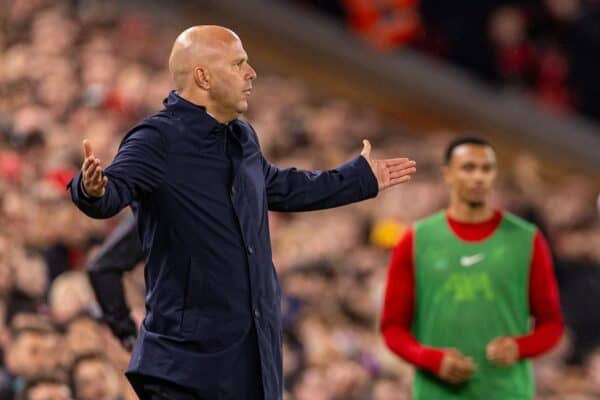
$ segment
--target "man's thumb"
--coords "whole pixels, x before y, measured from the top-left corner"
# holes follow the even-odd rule
[[[368,159],[370,159],[371,145],[369,141],[365,139],[364,139],[362,143],[363,143],[363,148],[361,152],[361,155]]]
[[[84,151],[85,157],[86,158],[93,156],[93,152],[92,149],[91,144],[88,139],[84,139],[83,142]]]

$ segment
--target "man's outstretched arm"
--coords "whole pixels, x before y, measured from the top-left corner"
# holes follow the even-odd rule
[[[100,161],[95,157],[90,143],[85,139],[84,144],[85,159],[81,170],[68,185],[74,204],[87,215],[94,218],[108,218],[113,216],[135,200],[143,193],[149,193],[161,184],[164,177],[166,167],[168,146],[160,132],[149,126],[144,126],[130,134],[124,139],[113,162],[104,170]]]
[[[332,170],[322,171],[302,171],[294,168],[280,169],[270,164],[263,158],[263,166],[269,209],[276,211],[306,211],[336,207],[370,198],[375,197],[379,191],[398,184],[409,181],[412,174],[416,171],[415,162],[406,158],[402,158],[383,160],[373,160],[370,156],[371,147],[368,141],[364,141],[364,147],[361,155],[337,168]]]

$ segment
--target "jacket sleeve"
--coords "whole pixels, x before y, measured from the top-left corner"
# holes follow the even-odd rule
[[[168,150],[168,144],[162,134],[156,129],[148,125],[143,125],[128,135],[123,141],[113,162],[105,169],[104,173],[108,178],[105,195],[99,198],[90,198],[83,193],[81,185],[81,170],[71,181],[68,186],[71,192],[72,201],[87,215],[94,218],[110,218],[144,194],[151,192],[162,183],[165,174]]]
[[[369,164],[364,157],[360,156],[335,169],[326,171],[304,171],[293,168],[281,169],[271,165],[261,154],[269,209],[275,211],[306,211],[330,208],[347,204],[374,197],[378,194],[378,184]]]
[[[104,319],[115,336],[123,341],[131,337],[135,337],[137,331],[135,323],[130,315],[130,310],[126,302],[122,278],[123,273],[132,269],[144,258],[137,231],[137,226],[134,216],[130,215],[127,219],[123,220],[107,238],[100,249],[88,264],[87,270],[92,288],[103,313]]]

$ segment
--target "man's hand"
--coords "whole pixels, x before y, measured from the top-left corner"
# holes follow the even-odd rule
[[[477,368],[472,358],[464,355],[456,349],[453,348],[444,350],[444,354],[441,365],[440,370],[438,374],[441,379],[447,382],[454,384],[462,383],[468,380],[471,374]]]
[[[416,165],[415,161],[404,158],[398,158],[379,160],[371,159],[371,143],[367,140],[363,140],[363,149],[361,154],[368,162],[378,182],[378,187],[380,191],[392,186],[409,181],[411,179],[411,175],[416,172]]]
[[[506,367],[515,364],[519,359],[519,351],[517,343],[512,337],[501,337],[493,340],[488,344],[486,353],[489,360],[496,365]]]
[[[108,182],[108,178],[103,175],[103,169],[100,163],[100,160],[94,157],[90,142],[86,138],[83,142],[85,159],[82,166],[82,176],[83,188],[86,194],[91,197],[102,197],[105,193],[105,188]]]

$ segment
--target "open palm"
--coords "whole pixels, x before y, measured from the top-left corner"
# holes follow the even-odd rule
[[[380,191],[399,184],[410,181],[411,177],[416,171],[416,165],[415,161],[405,157],[399,158],[383,159],[379,160],[375,159],[371,159],[371,143],[367,140],[363,140],[363,148],[361,154],[368,162],[378,182],[378,186]]]

